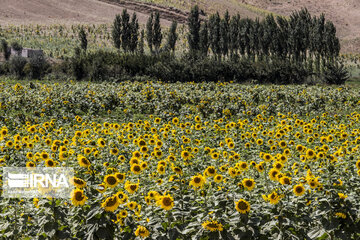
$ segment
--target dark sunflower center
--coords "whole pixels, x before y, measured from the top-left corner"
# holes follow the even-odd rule
[[[112,198],[111,198],[106,202],[106,206],[109,207],[111,207],[115,205],[117,201],[118,200],[114,197]]]
[[[172,202],[172,200],[168,197],[164,197],[162,202],[164,206],[171,206]]]
[[[107,183],[111,185],[117,184],[115,183],[117,182],[115,177],[111,176],[110,175],[107,179]]]
[[[84,194],[83,196],[82,192],[76,192],[75,195],[75,199],[78,201],[82,201],[84,198]]]
[[[136,185],[130,185],[130,189],[133,191],[135,191],[137,187]]]
[[[252,182],[253,181],[247,180],[245,183],[245,184],[247,187],[251,187],[253,185]]]
[[[195,177],[194,180],[195,183],[200,183],[201,181],[202,180],[198,177]]]
[[[296,187],[295,191],[298,193],[301,193],[303,190],[303,188],[301,187]]]
[[[217,228],[218,226],[218,225],[214,223],[211,223],[207,224],[207,227],[212,228]]]
[[[242,201],[238,203],[238,208],[241,210],[246,210],[248,206],[245,202]]]

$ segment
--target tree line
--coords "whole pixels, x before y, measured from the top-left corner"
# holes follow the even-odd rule
[[[334,62],[339,55],[340,43],[336,35],[336,29],[333,23],[325,19],[324,13],[318,17],[310,15],[306,8],[293,12],[288,18],[280,16],[267,15],[264,19],[241,18],[239,13],[230,17],[228,10],[222,17],[219,13],[212,14],[207,20],[201,20],[199,6],[194,6],[191,11],[188,18],[188,50],[190,54],[206,57],[212,57],[220,61],[229,58],[235,60],[241,58],[246,58],[253,61],[278,57],[294,62],[304,64],[308,67],[319,72],[328,62]],[[163,38],[159,12],[151,13],[146,25],[146,32],[142,29],[139,35],[139,24],[135,13],[130,17],[125,8],[121,15],[116,15],[112,29],[112,39],[115,47],[131,53],[139,52],[144,53],[144,39],[152,54],[157,54],[162,50],[169,50],[174,52],[178,36],[176,32],[177,22],[172,22],[165,45],[161,49]]]

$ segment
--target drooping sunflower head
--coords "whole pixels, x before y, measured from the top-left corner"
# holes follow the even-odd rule
[[[71,200],[73,205],[76,206],[80,206],[84,205],[86,201],[88,198],[84,195],[83,190],[78,189],[74,189],[71,194]]]
[[[207,221],[202,224],[203,228],[212,232],[219,231],[223,231],[223,226],[220,222],[219,224],[218,221],[214,220],[212,221]]]
[[[117,209],[120,204],[120,200],[118,196],[116,195],[106,198],[106,200],[102,203],[102,207],[106,210],[104,211],[109,211],[113,212]]]
[[[141,238],[145,238],[149,236],[150,234],[148,230],[143,226],[141,226],[139,225],[135,232],[135,236],[138,236],[136,237],[140,236]]]

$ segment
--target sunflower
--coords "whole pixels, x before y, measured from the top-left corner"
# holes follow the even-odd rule
[[[91,165],[89,160],[85,157],[81,155],[78,155],[77,160],[78,160],[78,164],[82,167],[86,167],[86,168],[90,166]]]
[[[264,170],[263,164],[261,163],[260,163],[256,165],[256,168],[258,172],[263,172]]]
[[[272,168],[269,173],[269,178],[273,181],[277,181],[277,175],[280,173],[278,169],[274,168]]]
[[[215,220],[211,221],[207,221],[202,224],[202,226],[203,228],[212,232],[219,231],[223,231],[223,225],[220,223],[219,223]]]
[[[109,211],[113,212],[117,209],[120,204],[120,200],[118,196],[117,195],[113,195],[113,196],[106,198],[106,200],[100,205],[106,210],[104,211]]]
[[[74,189],[71,193],[71,200],[73,205],[76,206],[83,206],[88,198],[84,195],[83,190],[78,189]]]
[[[305,189],[302,184],[297,184],[299,185],[295,185],[293,189],[294,194],[297,196],[301,196],[305,193]]]
[[[242,181],[243,186],[248,190],[251,191],[255,186],[255,181],[252,179],[244,178]]]
[[[205,174],[203,175],[211,177],[216,175],[216,171],[215,167],[211,166],[207,167],[207,169],[205,170]]]
[[[272,156],[269,154],[267,153],[263,155],[263,159],[267,162],[271,161],[272,160]]]
[[[48,167],[55,167],[56,166],[56,162],[55,161],[51,159],[47,159],[45,162],[45,166]]]
[[[106,188],[107,188],[106,185],[107,184],[101,183],[103,184],[99,184],[97,189],[96,190],[101,193],[105,192]]]
[[[126,176],[125,173],[115,173],[115,177],[117,178],[120,183],[124,181]]]
[[[121,210],[118,215],[122,218],[126,218],[128,216],[128,212],[125,210]]]
[[[357,170],[358,169],[360,169],[360,158],[356,163]]]
[[[74,177],[71,179],[71,183],[77,188],[81,189],[85,187],[86,186],[86,182],[82,179],[80,178]]]
[[[148,192],[148,197],[152,200],[157,200],[159,195],[160,194],[156,191],[152,191]]]
[[[157,202],[158,205],[165,210],[171,210],[174,206],[174,202],[173,198],[169,195],[165,195],[160,197],[159,198]]]
[[[46,152],[42,152],[40,155],[40,156],[43,160],[47,160],[49,158],[49,154]]]
[[[190,185],[191,185],[195,188],[202,188],[205,183],[206,180],[205,179],[202,175],[198,174],[200,175],[193,176],[189,184]]]
[[[343,200],[347,198],[349,196],[342,193],[338,193],[339,198]]]
[[[231,167],[228,169],[228,171],[229,175],[234,178],[235,177],[237,176],[237,172],[235,168]]]
[[[314,159],[312,158],[316,157],[315,151],[311,149],[308,149],[306,152],[306,157],[309,159]]]
[[[218,183],[222,182],[223,178],[223,176],[221,175],[216,175],[214,178],[214,182]]]
[[[139,187],[139,183],[135,184],[137,183],[132,183],[128,181],[125,183],[125,189],[131,194],[135,193],[137,191]]]
[[[103,147],[105,147],[106,143],[104,139],[103,138],[99,138],[97,141],[97,145],[102,148]]]
[[[273,169],[274,168],[280,171],[283,167],[283,164],[282,163],[277,161],[277,163],[276,161],[273,165]]]
[[[119,154],[119,149],[117,148],[113,148],[110,150],[110,154],[115,156]]]
[[[138,236],[142,238],[145,238],[149,236],[150,234],[148,230],[147,231],[146,227],[142,226],[139,225],[136,230],[135,232],[135,236],[138,237]]]
[[[164,165],[158,164],[157,169],[158,173],[161,175],[165,173],[165,169]]]
[[[214,152],[211,154],[211,158],[215,160],[219,158],[220,154],[216,152]]]
[[[36,166],[34,162],[30,161],[26,163],[26,167],[28,168],[32,168]]]
[[[242,214],[245,214],[249,212],[250,210],[250,206],[249,202],[245,201],[247,200],[241,199],[239,201],[235,203],[235,207],[238,212]]]
[[[239,166],[240,170],[244,171],[248,169],[248,164],[245,162],[241,161],[241,162],[237,164]]]
[[[291,178],[287,176],[284,176],[280,178],[279,182],[283,185],[290,185],[291,183]]]
[[[267,200],[271,203],[270,204],[276,205],[280,200],[282,196],[280,195],[278,195],[278,193],[274,191],[275,192],[273,192],[267,196]]]
[[[184,160],[188,160],[192,157],[191,156],[190,152],[186,151],[182,151],[181,154],[181,156]]]
[[[176,166],[171,169],[177,174],[180,175],[182,175],[182,168],[180,166]]]
[[[140,174],[141,172],[141,166],[137,164],[133,164],[131,167],[131,171],[135,174]]]
[[[106,175],[104,179],[104,183],[109,187],[112,188],[116,187],[116,186],[119,182],[117,177],[113,174],[111,175]]]
[[[137,204],[136,202],[132,201],[127,203],[127,207],[131,210],[134,210],[136,208]]]

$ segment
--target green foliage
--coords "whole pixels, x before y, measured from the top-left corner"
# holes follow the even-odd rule
[[[114,45],[116,49],[120,49],[121,45],[121,17],[118,13],[115,17],[112,28],[112,38]]]
[[[11,52],[10,53],[10,49],[6,40],[4,39],[2,39],[1,42],[1,50],[6,61],[9,60]]]
[[[86,52],[88,43],[87,39],[87,35],[86,34],[83,25],[80,29],[79,33],[79,37],[81,44],[81,46],[80,44],[82,50]]]
[[[20,56],[12,56],[10,60],[10,68],[12,73],[16,75],[17,78],[23,78],[25,75],[24,68],[27,63],[26,59],[24,57]]]
[[[35,56],[30,58],[27,64],[28,68],[27,66],[26,71],[24,70],[27,76],[32,79],[41,79],[47,72],[50,67],[49,63],[46,61],[45,57],[41,55],[42,56]]]
[[[148,46],[151,52],[153,52],[153,43],[154,45],[153,40],[154,36],[153,35],[154,30],[153,19],[153,13],[151,13],[147,21],[146,28],[146,38]]]
[[[178,39],[178,34],[176,32],[177,26],[177,22],[175,21],[173,21],[169,30],[168,36],[167,39],[167,48],[173,52],[174,54],[175,50],[176,42]]]
[[[153,26],[153,39],[152,41],[155,48],[155,52],[158,53],[161,45],[163,36],[162,35],[160,21],[160,14],[159,12],[155,12],[155,16]]]
[[[137,17],[135,11],[132,16],[131,22],[130,25],[131,37],[130,41],[130,45],[129,47],[131,52],[134,53],[137,48],[138,44],[139,30],[139,25]],[[143,42],[143,37],[142,40]],[[143,43],[142,44],[143,46]]]
[[[190,51],[192,52],[197,51],[199,50],[200,34],[200,25],[201,25],[199,17],[199,9],[198,5],[195,5],[191,10],[191,11],[188,18],[188,29],[189,31],[187,39],[188,39],[189,47]]]
[[[11,43],[12,50],[13,48],[15,52],[16,51],[18,55],[21,55],[21,52],[23,48],[21,44],[19,42],[15,41]]]
[[[121,43],[122,49],[126,52],[130,50],[131,38],[132,31],[130,23],[130,16],[127,11],[127,9],[124,9],[121,15],[121,24]],[[135,20],[134,25],[136,21],[136,18],[135,17],[134,22]]]
[[[348,71],[345,66],[341,63],[336,62],[334,63],[329,62],[326,66],[324,72],[324,81],[328,84],[334,84],[339,85],[343,84],[349,79],[350,75]]]

